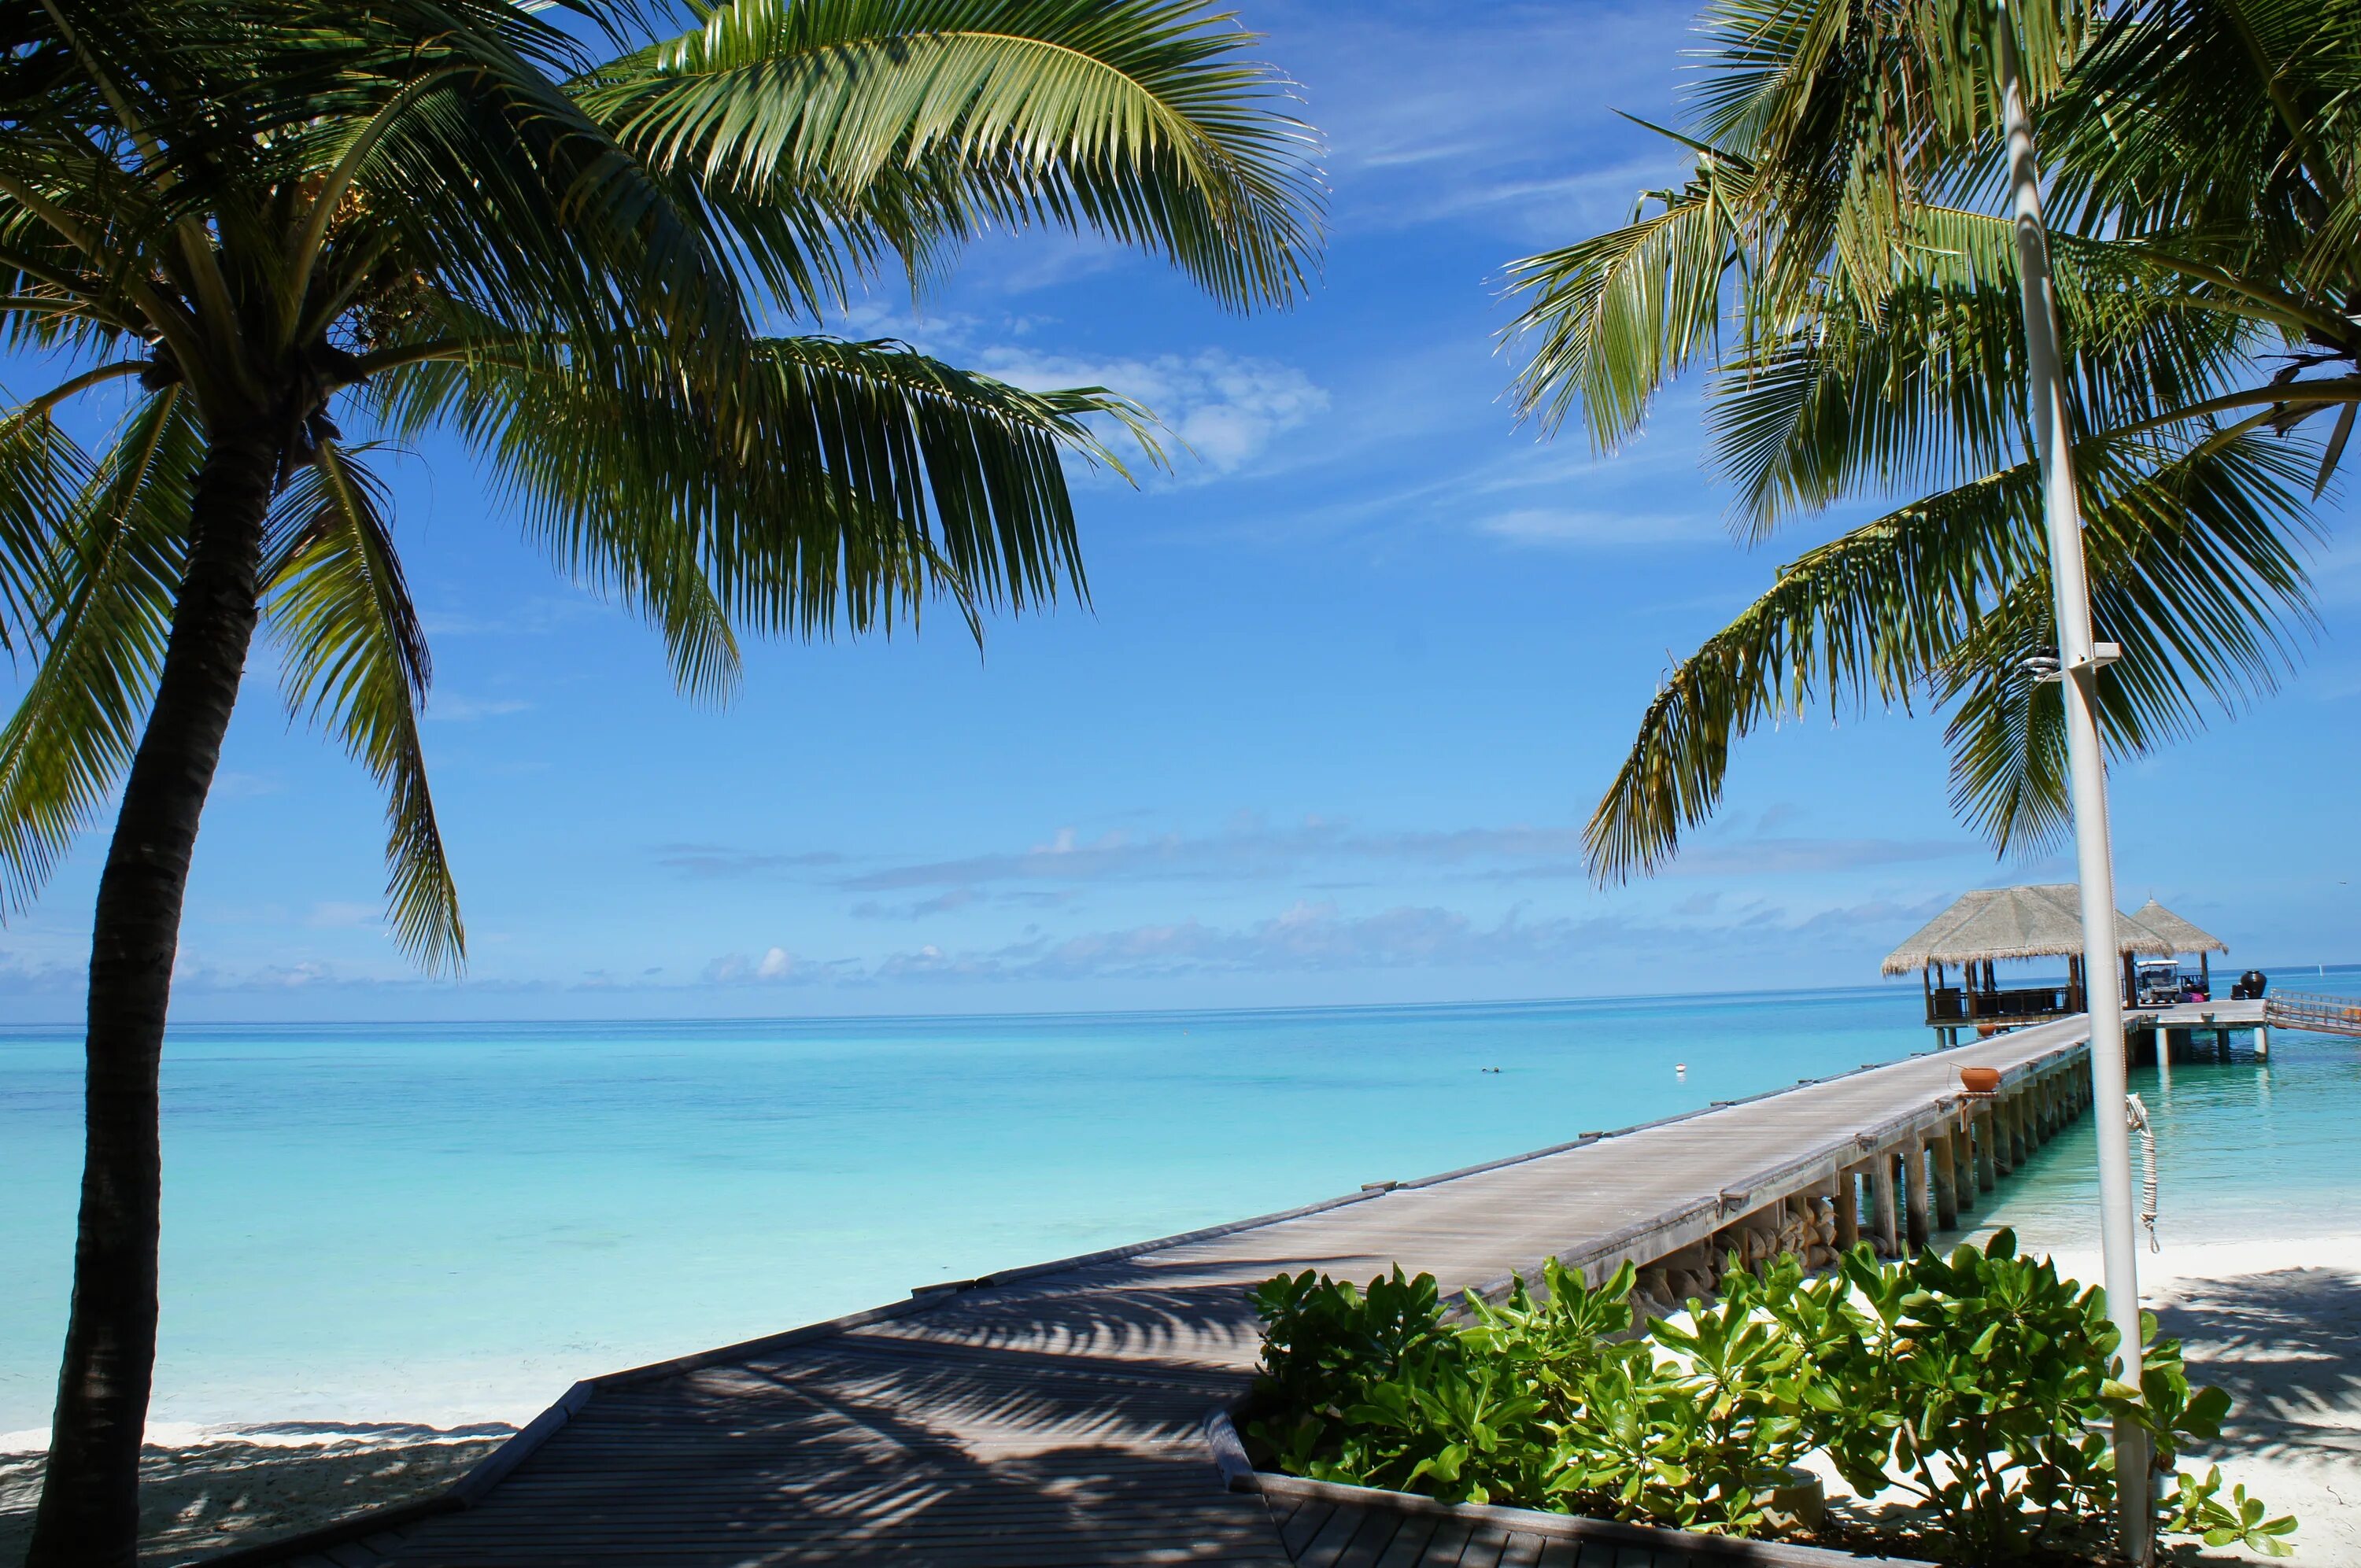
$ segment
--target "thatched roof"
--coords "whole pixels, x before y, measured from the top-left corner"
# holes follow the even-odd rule
[[[2229,950],[2225,943],[2168,909],[2152,897],[2134,914],[2133,918],[2168,942],[2173,954],[2223,952]]]
[[[1887,956],[1883,972],[1895,975],[1938,961],[1946,964],[2081,954],[2084,946],[2080,909],[2080,891],[2074,884],[2038,884],[1970,892]],[[2118,951],[2170,957],[2178,948],[2141,922],[2118,914]]]

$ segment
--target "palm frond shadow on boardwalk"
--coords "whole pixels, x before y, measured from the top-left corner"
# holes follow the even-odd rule
[[[1236,1257],[1216,1267],[1138,1259],[1095,1266],[1043,1288],[972,1290],[926,1312],[737,1360],[604,1387],[476,1510],[421,1525],[399,1553],[401,1563],[709,1562],[745,1564],[872,1560],[889,1548],[900,1560],[1009,1565],[1109,1561],[1283,1563],[1286,1558],[1261,1498],[1226,1493],[1201,1435],[1204,1414],[1246,1390],[1257,1343],[1249,1287],[1294,1259]]]

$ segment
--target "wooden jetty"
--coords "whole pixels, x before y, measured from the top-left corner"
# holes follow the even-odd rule
[[[1681,1258],[1793,1234],[1872,1238],[1891,1252],[1945,1225],[2089,1104],[2086,1021],[2072,1018],[1433,1178],[1384,1182],[1298,1211],[977,1279],[922,1287],[908,1299],[840,1320],[582,1383],[449,1491],[423,1502],[209,1561],[310,1568],[628,1568],[638,1563],[708,1568],[882,1561],[979,1568],[1187,1563],[1279,1565],[1317,1558],[1285,1490],[1236,1489],[1215,1460],[1208,1420],[1248,1392],[1259,1338],[1247,1291],[1281,1269],[1364,1279],[1395,1266],[1434,1273],[1447,1291],[1498,1291],[1554,1254],[1597,1280],[1630,1259],[1653,1291],[1677,1289]],[[1537,1561],[1550,1539],[1471,1524],[1456,1564]],[[2001,1088],[1985,1098],[1962,1093],[1961,1068],[1995,1069]],[[1613,1561],[1675,1566],[1692,1560],[1676,1542]]]
[[[2265,1000],[2265,1025],[2349,1036],[2361,1036],[2361,998],[2299,992],[2278,992]],[[2257,1037],[2267,1049],[2268,1034]]]

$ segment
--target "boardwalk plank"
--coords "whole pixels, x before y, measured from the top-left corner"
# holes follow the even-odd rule
[[[1437,1516],[1409,1516],[1404,1519],[1393,1540],[1378,1557],[1372,1568],[1417,1568],[1427,1560],[1427,1546],[1444,1521]]]
[[[1281,1530],[1281,1541],[1290,1560],[1300,1561],[1307,1548],[1337,1510],[1334,1504],[1314,1502],[1298,1513]]]

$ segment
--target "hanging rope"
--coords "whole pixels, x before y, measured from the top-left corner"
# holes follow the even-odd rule
[[[2141,1222],[2147,1230],[2152,1254],[2161,1251],[2156,1229],[2158,1215],[2158,1180],[2155,1137],[2144,1102],[2136,1093],[2125,1096],[2128,1127],[2139,1135],[2142,1144],[2144,1172]]]

